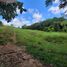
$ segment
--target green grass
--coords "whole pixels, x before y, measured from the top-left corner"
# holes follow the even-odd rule
[[[46,32],[34,30],[30,30],[20,29],[16,29],[17,37],[18,45],[19,43],[22,47],[22,45],[26,45],[27,51],[33,55],[35,59],[36,58],[39,59],[42,63],[47,64],[53,65],[53,67],[67,67],[67,33],[59,32]]]
[[[34,30],[28,30],[24,29],[10,28],[9,26],[9,31],[8,29],[7,34],[10,32],[14,33],[12,32],[15,31],[16,33],[17,43],[15,44],[21,47],[24,45],[26,46],[28,53],[32,54],[34,58],[36,58],[40,60],[43,64],[49,64],[53,66],[51,67],[67,67],[67,33],[59,32],[46,32]],[[4,29],[5,28],[0,28],[0,33],[2,33]],[[5,36],[7,35],[3,36],[6,38]],[[6,37],[9,38],[9,37],[10,36]],[[0,39],[1,41],[1,37]]]

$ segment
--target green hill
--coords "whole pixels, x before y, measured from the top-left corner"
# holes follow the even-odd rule
[[[42,61],[40,62],[51,64],[53,64],[53,67],[67,67],[67,33],[62,33],[64,32],[60,33],[62,32],[46,32],[34,30],[30,30],[20,29],[16,29],[17,34],[17,38],[18,44],[22,45],[20,46],[25,45],[27,46],[27,51],[30,53],[36,58],[40,60]]]
[[[41,21],[37,23],[35,23],[29,26],[24,25],[24,26],[21,27],[24,29],[28,29],[35,30],[39,30],[49,32],[53,31],[51,32],[67,32],[67,19],[65,19],[62,17],[58,18],[54,17],[54,18],[49,19],[42,21]]]
[[[19,29],[18,28],[6,27],[2,27],[4,28],[0,28],[0,34],[4,34],[3,36],[1,37],[0,38],[0,44],[5,43],[11,41],[9,42],[13,42],[11,38],[10,38],[13,34],[15,31],[16,35],[16,42],[14,42],[15,44],[21,47],[24,45],[24,47],[25,45],[28,52],[29,53],[33,55],[33,57],[38,59],[44,64],[50,64],[51,66],[52,67],[67,67],[67,33],[61,32],[46,32],[34,30]],[[5,31],[6,34],[5,35],[4,32]]]

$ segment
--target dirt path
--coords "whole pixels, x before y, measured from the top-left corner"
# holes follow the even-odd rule
[[[32,58],[32,56],[26,53],[25,47],[23,47],[23,49],[20,48],[15,45],[7,45],[3,46],[0,46],[0,67],[46,67],[42,65],[39,61]]]

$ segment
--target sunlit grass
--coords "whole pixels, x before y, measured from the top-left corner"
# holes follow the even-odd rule
[[[20,45],[23,46],[21,45],[26,45],[27,47],[27,51],[33,55],[34,57],[40,60],[41,60],[41,62],[49,64],[52,64],[53,66],[54,67],[67,67],[67,33],[61,32],[46,32],[34,30],[28,30],[20,29],[16,29],[17,36],[17,40]]]
[[[11,41],[10,38],[13,34],[15,31],[16,33],[16,42],[17,40],[16,45],[17,45],[21,47],[24,45],[26,46],[27,52],[31,54],[32,55],[34,56],[32,57],[39,59],[42,63],[47,64],[53,65],[53,67],[67,67],[67,33],[61,32],[46,32],[34,30],[19,29],[18,28],[6,27],[1,27],[0,29],[0,33],[4,35],[2,36],[4,37],[0,38],[0,42],[2,39],[2,43]],[[1,45],[1,41],[0,43]]]

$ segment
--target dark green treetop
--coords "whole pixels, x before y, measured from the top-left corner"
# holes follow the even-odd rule
[[[67,6],[67,0],[58,0],[59,2],[59,8],[65,8],[63,7]],[[52,5],[52,3],[56,0],[45,0],[46,7],[47,6]]]
[[[4,19],[8,22],[10,22],[13,18],[14,20],[15,16],[19,15],[17,13],[17,7],[20,11],[21,14],[24,10],[25,11],[27,10],[23,8],[23,3],[22,3],[18,1],[17,1],[13,3],[10,3],[0,2],[0,14],[3,18]]]

